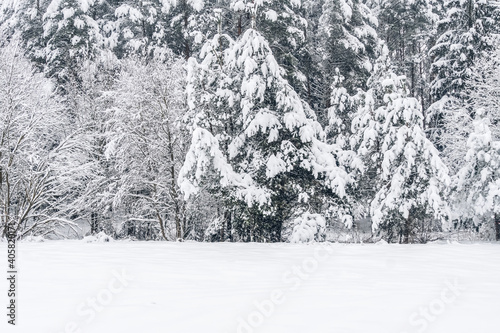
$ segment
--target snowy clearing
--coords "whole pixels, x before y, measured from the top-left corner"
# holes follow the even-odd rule
[[[70,332],[246,332],[395,332],[487,332],[496,327],[500,300],[500,246],[493,244],[370,245],[316,244],[302,245],[282,244],[129,242],[87,243],[80,241],[50,241],[42,243],[19,243],[18,325],[14,328],[2,321],[1,332]],[[1,289],[8,290],[6,280],[2,278]],[[0,243],[1,252],[6,254],[6,243]],[[7,267],[3,259],[0,267],[5,273]]]

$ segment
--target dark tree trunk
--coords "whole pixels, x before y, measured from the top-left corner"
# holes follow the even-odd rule
[[[403,228],[403,239],[402,243],[407,244],[409,244],[410,240],[410,236],[412,225],[412,218],[410,215],[406,220],[404,225]]]
[[[225,229],[225,234],[222,235],[221,240],[221,241],[225,241],[227,240],[232,241],[231,228],[232,230],[232,214],[230,210],[226,210],[224,213],[224,218],[223,229]]]
[[[494,219],[496,235],[496,241],[500,241],[500,213],[495,213]]]
[[[468,27],[471,28],[473,27],[474,21],[474,2],[473,0],[469,0],[467,5],[467,9],[468,15],[467,13],[468,19]]]
[[[184,22],[184,45],[184,55],[186,60],[190,58],[190,54],[191,52],[188,38],[187,37],[188,26],[189,22],[188,17],[189,14],[188,13],[187,1],[186,0],[183,2],[184,14],[184,18],[183,16]]]
[[[239,37],[241,35],[242,31],[242,15],[239,15],[238,21],[238,25],[237,36]]]
[[[182,229],[183,237],[181,238],[185,239],[186,238],[188,234],[187,225],[187,220],[185,212],[185,207],[183,204],[182,209]]]
[[[416,79],[416,74],[415,61],[410,56],[410,73],[411,83],[410,92],[412,97],[416,97],[415,92],[417,77]],[[416,52],[415,40],[412,45],[412,53],[413,55],[417,53]]]
[[[225,217],[222,221],[220,231],[219,240],[220,242],[224,242],[225,240],[225,223],[226,225]],[[225,213],[224,214],[225,216]]]
[[[90,227],[91,225],[91,230],[90,230],[92,235],[94,235],[98,233],[99,232],[98,223],[98,214],[95,212],[91,212],[91,220]]]
[[[164,223],[163,219],[160,214],[158,210],[156,210],[156,212],[162,235],[162,236],[164,240],[168,240],[166,236],[164,225]]]

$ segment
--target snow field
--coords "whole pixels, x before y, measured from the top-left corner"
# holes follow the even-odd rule
[[[6,324],[5,313],[0,328],[2,332],[50,333],[75,332],[107,333],[112,332],[240,332],[244,333],[257,332],[382,332],[386,333],[437,332],[490,332],[494,330],[500,305],[500,247],[496,244],[356,245],[322,243],[310,244],[198,243],[136,242],[88,243],[80,241],[49,241],[42,243],[18,243],[18,325],[14,328]],[[2,279],[0,289],[7,291],[7,281]],[[0,253],[6,253],[6,243],[0,243]],[[6,260],[1,260],[0,269],[6,272]]]

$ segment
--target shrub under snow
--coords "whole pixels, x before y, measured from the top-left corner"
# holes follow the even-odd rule
[[[101,232],[95,235],[87,236],[83,238],[83,242],[90,243],[110,242],[114,240],[112,237],[106,234],[102,231]]]
[[[27,242],[44,242],[45,240],[43,236],[28,236],[24,238],[24,241]]]
[[[306,212],[294,220],[293,224],[295,225],[289,240],[292,243],[301,243],[317,241],[324,241],[326,236],[326,222],[323,216],[319,214],[313,214]]]

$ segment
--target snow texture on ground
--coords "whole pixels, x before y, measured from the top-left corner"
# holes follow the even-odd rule
[[[291,333],[296,332],[381,332],[385,333],[438,332],[492,332],[498,329],[498,314],[500,310],[500,244],[358,245],[328,244],[280,244],[131,242],[91,243],[80,241],[47,241],[42,243],[24,242],[18,244],[19,290],[18,325],[14,328],[6,323],[7,283],[5,277],[0,284],[3,297],[1,332],[51,333],[72,332],[112,333],[131,332],[191,332],[245,332]],[[0,243],[0,253],[5,253],[0,268],[6,273],[6,243]]]

